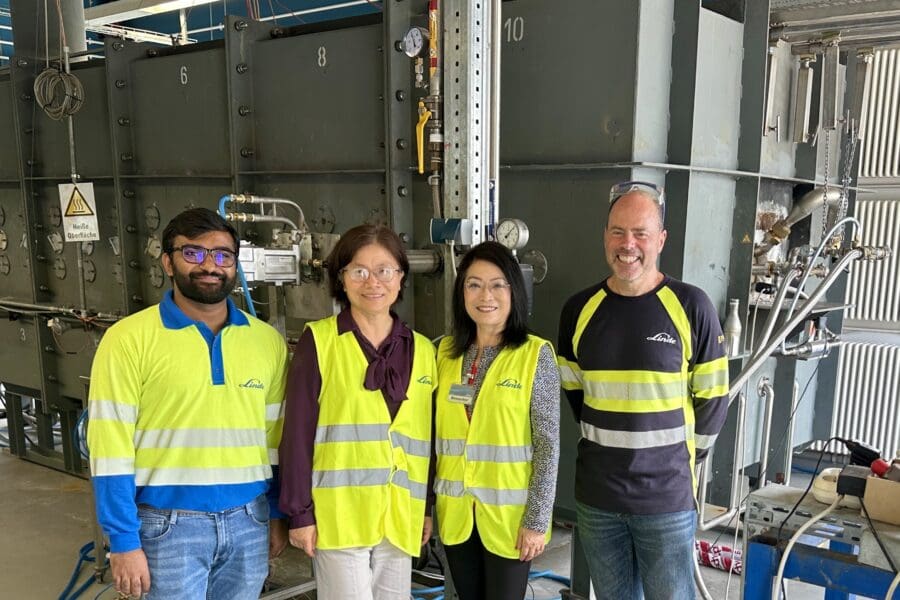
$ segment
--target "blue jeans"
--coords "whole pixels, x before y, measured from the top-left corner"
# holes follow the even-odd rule
[[[691,600],[695,598],[694,575],[694,536],[697,524],[696,511],[688,511],[648,515],[632,515],[608,512],[577,502],[577,522],[582,547],[586,555],[596,600],[639,600],[645,597],[649,600]]]
[[[269,508],[265,495],[261,495],[246,505],[218,513],[210,513],[176,510],[163,510],[146,507],[139,507],[141,543],[147,558],[151,580],[151,589],[145,600],[257,600],[268,572],[268,530]]]

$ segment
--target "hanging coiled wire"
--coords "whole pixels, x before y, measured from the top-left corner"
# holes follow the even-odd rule
[[[82,83],[74,74],[68,73],[52,68],[47,68],[37,76],[34,83],[34,89],[35,99],[48,116],[55,120],[60,120],[65,117],[75,115],[84,103],[84,91]]]

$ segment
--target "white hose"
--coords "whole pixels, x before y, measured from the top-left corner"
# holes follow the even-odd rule
[[[833,511],[843,499],[845,495],[840,495],[827,508],[804,523],[790,539],[782,556],[774,582],[772,594],[772,600],[779,600],[781,583],[788,557],[793,547],[799,539],[810,527]]]
[[[895,592],[900,584],[900,573],[899,571],[893,580],[889,588],[885,597],[885,600],[892,600]]]

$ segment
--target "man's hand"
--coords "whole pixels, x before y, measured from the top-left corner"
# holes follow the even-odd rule
[[[316,525],[306,526],[289,530],[289,539],[292,546],[302,549],[308,556],[315,557],[315,549],[317,541],[317,529]]]
[[[273,559],[278,557],[288,545],[288,528],[285,519],[271,519],[269,522],[269,558]]]
[[[109,557],[114,589],[118,592],[127,595],[140,597],[141,595],[149,592],[151,583],[149,568],[145,554],[141,548],[130,551],[119,553],[110,553]]]
[[[545,534],[524,527],[520,527],[516,544],[516,549],[520,551],[519,560],[525,562],[530,561],[543,552],[545,544]]]
[[[427,544],[430,538],[433,531],[433,520],[431,516],[425,516],[424,518],[422,539],[421,542],[421,546]]]

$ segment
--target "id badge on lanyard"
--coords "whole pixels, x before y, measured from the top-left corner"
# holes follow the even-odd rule
[[[475,389],[473,385],[461,384],[452,384],[449,391],[448,400],[451,402],[470,406],[474,403]]]

